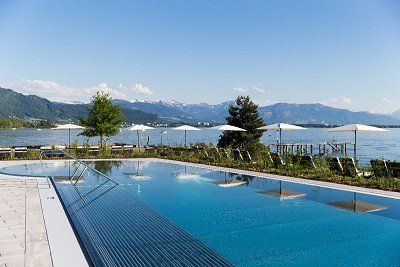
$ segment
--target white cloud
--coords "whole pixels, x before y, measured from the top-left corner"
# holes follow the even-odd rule
[[[342,107],[350,105],[352,103],[352,99],[348,97],[341,97],[339,98],[333,98],[328,100],[328,105],[330,105],[336,107]]]
[[[245,87],[237,86],[239,87],[234,87],[233,90],[240,94],[243,94],[248,92],[248,89]]]
[[[392,103],[390,99],[386,97],[383,97],[382,100],[382,102],[388,104]]]
[[[151,95],[155,94],[150,90],[150,88],[141,84],[135,84],[132,88],[133,92],[137,94]]]
[[[259,83],[252,87],[252,90],[259,93],[265,93],[267,92],[264,88],[263,84]]]
[[[267,92],[264,88],[263,84],[262,84],[259,83],[254,86],[249,87],[243,86],[238,86],[233,88],[234,91],[240,94],[243,94],[251,92],[262,93],[267,93]]]
[[[107,92],[114,98],[123,99],[128,100],[138,95],[149,95],[153,94],[150,88],[141,84],[135,84],[130,86],[126,86],[121,84],[115,88],[110,87],[107,83],[103,82],[99,83],[97,86],[83,87],[64,86],[54,81],[32,80],[18,80],[20,81],[9,82],[0,84],[1,87],[9,88],[26,95],[32,94],[33,95],[37,95],[53,101],[64,102],[88,102],[92,96],[94,94],[98,91]]]

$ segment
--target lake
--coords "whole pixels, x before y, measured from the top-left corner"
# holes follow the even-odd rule
[[[389,129],[389,132],[363,133],[358,133],[358,146],[357,155],[361,162],[366,163],[372,158],[377,158],[382,157],[394,160],[400,160],[400,129]],[[44,129],[40,130],[34,129],[17,129],[15,130],[0,130],[0,146],[25,146],[59,144],[66,144],[68,141],[68,131],[57,131],[49,129]],[[324,129],[319,129],[315,128],[301,131],[282,132],[282,143],[305,142],[322,142],[335,140],[353,142],[354,133],[329,133]],[[140,133],[141,144],[146,144],[149,139],[149,145],[160,144],[162,138],[163,144],[174,145],[182,144],[184,140],[184,132],[180,131],[176,131],[171,128],[158,128]],[[187,136],[188,144],[197,142],[216,143],[221,132],[204,128],[200,131],[187,132]],[[107,142],[130,143],[137,143],[137,137],[136,133],[123,128],[119,134],[108,139]],[[266,144],[271,143],[276,143],[277,136],[275,132],[265,132],[262,138],[262,142]],[[71,130],[71,142],[75,139],[78,143],[82,143],[88,139],[79,135],[80,131]],[[98,142],[98,138],[90,138],[88,142],[94,144]],[[349,156],[352,156],[352,148],[348,149]],[[161,134],[162,130],[166,132]]]

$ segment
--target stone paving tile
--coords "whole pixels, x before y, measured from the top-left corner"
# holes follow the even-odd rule
[[[48,241],[38,189],[37,180],[11,179],[4,179],[0,178],[0,267],[5,266],[9,267],[16,266],[52,266]]]

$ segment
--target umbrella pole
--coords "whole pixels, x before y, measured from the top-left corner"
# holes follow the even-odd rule
[[[187,132],[185,129],[185,136],[184,137],[185,141],[184,145],[185,143],[185,147],[187,147],[187,138],[186,140],[187,136],[186,133],[187,135],[186,131]]]
[[[282,129],[280,129],[279,132],[279,152],[282,153]]]
[[[355,133],[354,140],[354,159],[356,163],[357,157],[357,151],[356,153],[357,147],[357,130],[355,130],[354,133]]]
[[[137,130],[137,142],[138,148],[140,148],[140,144],[139,135],[139,130]]]
[[[70,129],[68,129],[69,136],[68,143],[68,149],[70,149]]]

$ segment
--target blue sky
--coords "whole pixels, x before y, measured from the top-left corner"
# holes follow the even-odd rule
[[[100,89],[109,91],[116,97],[128,99],[173,99],[189,103],[207,102],[216,103],[233,99],[239,94],[250,94],[255,101],[263,105],[277,102],[308,103],[318,102],[330,105],[358,110],[386,111],[400,109],[400,1],[339,0],[335,1],[308,0],[242,1],[229,0],[225,1],[87,1],[12,1],[0,0],[0,85],[13,88],[23,93],[37,94],[58,101],[87,101],[93,92]]]

